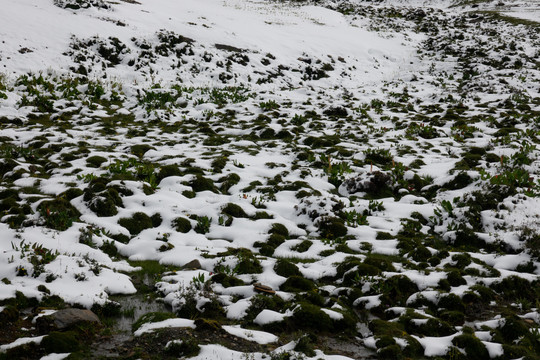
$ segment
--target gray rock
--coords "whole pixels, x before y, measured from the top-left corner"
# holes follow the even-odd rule
[[[201,269],[202,267],[199,261],[200,260],[195,259],[185,264],[182,268],[185,269]]]
[[[39,317],[36,321],[36,326],[40,332],[48,332],[54,330],[61,330],[70,328],[75,325],[85,322],[100,325],[101,323],[97,315],[90,310],[70,308],[57,311],[51,315]]]

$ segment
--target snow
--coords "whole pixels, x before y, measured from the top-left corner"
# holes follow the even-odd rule
[[[10,349],[26,344],[34,343],[36,344],[40,344],[43,339],[46,335],[42,335],[44,336],[28,337],[22,337],[8,344],[0,345],[0,352],[5,352]]]
[[[0,224],[0,300],[12,299],[18,291],[39,301],[51,294],[59,296],[68,304],[87,307],[106,304],[113,295],[135,295],[132,261],[152,261],[176,267],[174,271],[155,274],[155,289],[164,302],[177,312],[191,295],[199,308],[213,299],[222,305],[230,322],[242,322],[258,294],[252,285],[257,282],[270,286],[283,301],[298,302],[297,294],[278,291],[287,278],[275,274],[276,258],[291,259],[302,275],[337,298],[351,290],[337,277],[339,264],[351,255],[363,259],[372,254],[405,257],[404,262],[391,258],[396,271],[361,278],[357,287],[362,292],[353,304],[369,310],[380,306],[384,280],[393,276],[407,276],[420,290],[386,311],[400,317],[421,298],[436,304],[447,293],[438,286],[445,277],[453,255],[464,253],[485,264],[473,263],[465,268],[467,284],[450,288],[450,292],[462,297],[474,284],[490,285],[513,275],[532,282],[540,278],[540,262],[524,246],[522,232],[526,227],[538,231],[540,198],[521,186],[492,209],[480,211],[480,225],[465,217],[469,205],[459,205],[473,191],[493,192],[488,179],[504,171],[503,163],[515,165],[512,157],[535,142],[534,125],[523,120],[515,126],[523,133],[497,136],[507,116],[504,102],[523,96],[531,107],[539,111],[537,81],[540,75],[532,60],[538,55],[537,43],[523,27],[507,27],[500,22],[467,18],[477,9],[447,0],[386,0],[368,4],[352,0],[359,14],[340,13],[341,1],[293,2],[226,0],[144,0],[113,3],[108,11],[92,8],[74,11],[56,7],[53,1],[0,0],[0,133],[3,156],[16,162],[16,167],[1,176],[0,190],[15,189],[18,193],[17,204],[30,206],[19,229],[10,228],[10,208],[2,212]],[[66,231],[51,230],[45,223],[48,215],[40,214],[39,205],[73,187],[86,192],[93,177],[112,177],[112,164],[129,159],[137,164],[152,164],[155,176],[163,165],[179,165],[183,173],[160,180],[140,175],[107,183],[126,190],[115,215],[99,217],[83,194],[69,201],[82,214]],[[28,92],[18,80],[24,74],[39,74],[59,82],[75,75],[71,68],[85,65],[91,71],[87,79],[103,85],[108,100],[117,89],[122,99],[110,107],[104,103],[88,106],[88,84],[76,87],[80,94],[69,100],[59,93],[47,126],[30,117],[36,106],[21,106]],[[451,248],[459,226],[470,227],[483,242],[510,252],[454,249],[437,265],[415,259],[412,251],[402,249],[400,233],[412,215],[423,218],[417,232],[431,255],[438,256],[441,248]],[[329,172],[342,161],[351,169],[338,179],[368,178],[375,170],[393,177],[403,165],[403,183],[423,176],[429,184],[418,190],[392,181],[392,193],[374,201],[362,191],[351,194],[347,188],[330,182]],[[479,76],[468,84],[458,49],[472,48],[485,36],[489,61],[502,61],[510,38],[519,39],[524,66],[512,68],[513,54],[503,70],[479,61],[470,70]],[[410,9],[419,9],[449,25],[437,31],[454,39],[462,29],[453,24],[464,19],[470,31],[461,42],[437,43],[441,38],[403,15]],[[193,40],[190,56],[145,54],[140,44],[149,43],[154,52],[164,30]],[[504,7],[493,1],[477,4],[479,9],[538,22],[538,1],[508,1]],[[353,213],[366,214],[361,225],[347,219],[347,239],[324,239],[318,223],[325,216],[345,217]],[[132,235],[118,221],[139,212],[161,215],[161,224]],[[223,176],[237,174],[240,182],[226,190],[190,193],[197,170],[220,187]],[[176,85],[190,89],[161,109],[148,109],[142,98],[152,89],[166,94]],[[471,322],[493,358],[505,353],[481,327],[499,328],[505,320],[497,314],[492,320]],[[418,337],[426,356],[444,356],[453,337]],[[127,47],[116,66],[107,66],[98,45],[116,38]],[[230,333],[261,344],[274,343],[277,335],[231,325],[223,328]],[[247,99],[223,105],[209,99],[211,89],[245,88]],[[268,257],[259,245],[268,241],[270,227],[279,222],[290,234]],[[282,321],[293,314],[294,306],[278,311],[262,309],[252,323],[261,326]],[[260,274],[239,274],[236,266],[242,259],[235,250],[250,251],[263,268]],[[483,154],[477,164],[456,169],[460,159],[473,147],[482,147],[497,159],[490,163]],[[173,319],[142,325],[136,336],[164,327],[195,327],[190,319]],[[471,137],[460,139],[457,120],[440,120],[454,107],[463,109],[458,118],[471,119]],[[197,358],[239,358],[245,354],[206,344]],[[522,165],[535,184],[540,180],[539,149],[529,152],[529,163]],[[367,149],[388,150],[392,166],[365,162]],[[218,272],[242,279],[245,285],[225,287],[211,279]],[[263,129],[296,132],[291,140],[259,138]],[[439,122],[434,139],[410,134],[413,125],[424,127]],[[240,206],[250,218],[229,217],[221,211],[228,202]],[[472,182],[462,188],[443,188],[460,173],[469,175]],[[323,113],[335,105],[345,107],[348,118],[334,119]],[[337,139],[335,146],[309,146],[308,137]],[[188,218],[193,229],[179,233],[172,222],[179,217]],[[347,309],[337,306],[321,309],[334,320],[340,320]],[[307,116],[312,110],[321,120],[291,125],[295,117]],[[55,148],[36,164],[24,151],[32,149],[37,153]],[[494,28],[502,43],[492,45],[482,27]],[[540,325],[538,310],[527,309],[521,317]],[[132,146],[146,143],[153,147],[140,157],[132,153]],[[107,161],[97,169],[86,162],[90,156],[103,156]],[[399,11],[401,16],[369,16],[387,7]],[[205,215],[211,223],[207,232],[194,227]],[[227,159],[223,169],[215,170],[212,164],[218,155]],[[308,76],[322,67],[332,67],[318,80]],[[199,260],[202,269],[181,269],[191,260]],[[3,351],[20,341],[40,342],[38,338],[23,338],[2,346]],[[104,253],[106,244],[118,249],[119,258]],[[269,112],[261,104],[274,100],[280,107]],[[213,137],[228,140],[223,145],[205,145]],[[308,239],[313,244],[304,252],[294,248]],[[409,107],[392,111],[389,102],[406,103]],[[364,344],[375,349],[375,337],[367,337]],[[490,276],[486,265],[495,268],[501,276]],[[188,47],[183,43],[172,46],[171,53]],[[233,61],[235,56],[248,58],[247,64]],[[343,358],[316,353],[319,358],[334,359]],[[32,148],[41,135],[45,145]],[[430,318],[422,307],[412,311]],[[51,354],[44,358],[59,359],[66,354]],[[391,233],[391,239],[378,238],[381,232]],[[425,190],[441,186],[431,197]],[[520,266],[529,264],[534,270],[520,271]],[[50,314],[55,310],[45,310],[33,319]],[[306,194],[290,189],[297,183]],[[269,219],[253,218],[264,211]],[[435,50],[425,48],[433,38]],[[440,208],[448,200],[452,210]],[[91,228],[90,241],[82,236]],[[402,348],[406,340],[395,338]],[[258,360],[263,354],[248,354]],[[39,256],[43,250],[51,259]],[[379,201],[381,209],[371,209]]]
[[[485,341],[482,341],[488,351],[490,358],[496,358],[503,355],[504,353],[502,344]]]
[[[71,353],[52,353],[50,354],[49,354],[40,358],[40,360],[62,360],[68,357]]]
[[[444,356],[452,345],[452,339],[462,333],[457,333],[449,336],[437,337],[419,337],[415,335],[411,335],[424,347],[424,355],[428,357],[439,356]]]
[[[262,326],[272,323],[276,322],[280,322],[282,321],[287,317],[291,316],[293,312],[288,312],[284,314],[271,310],[265,309],[260,312],[256,317],[253,322],[255,324]]]
[[[222,328],[229,333],[235,336],[237,336],[250,341],[253,341],[259,344],[267,344],[276,342],[278,339],[278,337],[270,333],[262,331],[244,329],[237,325],[235,326],[223,326]]]
[[[236,302],[237,303],[232,304],[227,307],[227,318],[230,319],[235,319],[239,320],[243,318],[243,317],[247,315],[247,310],[251,305],[251,301],[246,299],[241,299]]]
[[[48,316],[53,314],[58,310],[50,310],[44,309],[46,310],[41,310],[40,313],[35,316],[32,320],[32,324],[36,324],[38,318],[45,316]]]
[[[340,320],[344,318],[343,314],[342,314],[339,312],[328,309],[322,308],[321,310],[327,314],[331,319],[336,320]]]
[[[142,324],[140,328],[134,332],[134,336],[140,336],[145,333],[152,332],[157,329],[168,328],[181,327],[196,328],[193,320],[178,318],[172,318],[174,319],[169,319],[157,322],[147,323]]]

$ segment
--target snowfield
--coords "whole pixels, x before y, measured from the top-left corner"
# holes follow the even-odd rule
[[[122,358],[269,359],[387,359],[393,358],[536,359],[540,351],[540,159],[540,9],[537,1],[422,1],[120,0],[0,0],[0,319],[6,324],[0,334],[0,359]],[[55,319],[55,309],[89,308],[101,318],[99,326],[76,319]]]

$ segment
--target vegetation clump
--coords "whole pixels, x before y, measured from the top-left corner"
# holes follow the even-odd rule
[[[136,212],[129,218],[121,218],[118,220],[118,224],[124,227],[129,231],[131,235],[136,235],[146,229],[152,228],[158,225],[158,218],[155,214],[151,217],[144,213],[140,212]]]
[[[70,202],[62,198],[55,198],[57,199],[41,202],[37,208],[45,222],[45,226],[55,230],[63,231],[68,229],[72,225],[74,221],[78,221],[80,213]]]
[[[181,233],[188,233],[192,228],[191,222],[186,218],[182,217],[177,217],[172,221],[172,225],[176,230],[177,231]]]
[[[319,232],[323,238],[332,239],[336,239],[336,238],[345,236],[347,233],[347,228],[344,224],[343,220],[337,217],[323,217],[318,223]]]

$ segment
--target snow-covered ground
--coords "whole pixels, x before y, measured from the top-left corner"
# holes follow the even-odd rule
[[[8,321],[0,350],[13,358],[24,345],[30,359],[74,352],[89,354],[102,347],[98,336],[81,341],[82,347],[52,349],[45,331],[31,326],[38,305],[53,309],[65,306],[92,308],[115,335],[111,318],[128,317],[131,309],[117,307],[140,295],[164,302],[174,314],[150,316],[122,342],[136,349],[154,335],[154,343],[138,355],[163,356],[197,355],[202,358],[285,358],[285,354],[328,359],[405,356],[422,357],[467,355],[470,359],[534,355],[540,348],[538,337],[538,308],[540,264],[540,163],[538,157],[540,102],[540,41],[538,26],[505,21],[497,12],[536,21],[538,2],[513,2],[506,5],[424,1],[332,1],[149,0],[110,2],[98,0],[0,0],[0,312]]]

